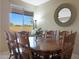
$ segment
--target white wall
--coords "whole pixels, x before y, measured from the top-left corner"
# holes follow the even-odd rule
[[[8,50],[7,49],[6,45],[7,47],[4,35],[4,31],[8,29],[8,25],[9,15],[8,17],[9,9],[9,2],[8,1],[10,0],[0,0],[0,52],[4,51]],[[5,4],[5,2],[6,2],[6,3]],[[6,49],[7,50],[5,50],[5,49]]]
[[[70,30],[77,31],[77,37],[74,51],[75,53],[79,54],[79,36],[78,38],[79,34],[79,16],[78,18],[79,14],[79,0],[52,0],[42,5],[38,6],[36,10],[35,9],[34,19],[38,21],[37,22],[38,27],[40,27],[44,30]],[[56,24],[54,20],[55,20],[54,17],[54,13],[57,7],[61,4],[63,3],[67,3],[72,4],[75,8],[77,12],[77,15],[75,21],[71,26],[65,27],[61,27]]]
[[[0,2],[0,14],[1,12],[1,0]],[[0,27],[1,27],[1,21],[0,22]],[[0,52],[1,50],[1,45],[0,47]],[[1,16],[0,15],[0,20],[1,20]],[[0,33],[0,38],[1,38],[1,34]],[[0,28],[0,32],[1,32],[1,28]],[[0,39],[0,44],[1,42],[1,41]]]

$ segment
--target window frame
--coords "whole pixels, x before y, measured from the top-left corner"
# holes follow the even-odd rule
[[[21,15],[32,16],[32,18],[34,13],[30,11],[23,10],[17,9],[13,7],[11,9],[13,10],[9,13],[21,14]],[[23,18],[22,24],[23,28],[25,25],[23,25],[24,23],[23,24],[24,20]],[[33,28],[34,22],[33,25],[28,25],[33,27],[31,28]],[[33,22],[33,19],[32,20]]]

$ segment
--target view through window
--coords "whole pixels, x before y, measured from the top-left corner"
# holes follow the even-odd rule
[[[24,30],[25,31],[31,31],[33,26],[33,16],[30,16],[17,13],[10,13],[10,30],[13,31],[17,32],[20,31]]]

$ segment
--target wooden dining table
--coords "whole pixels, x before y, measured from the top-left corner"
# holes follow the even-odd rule
[[[46,55],[44,55],[45,57],[43,58],[48,59],[49,59],[48,55],[50,55],[54,53],[59,53],[57,54],[61,53],[62,45],[62,40],[49,39],[40,39],[42,38],[38,39],[37,37],[36,41],[35,38],[32,37],[32,39],[29,39],[30,43],[31,46],[31,43],[34,43],[33,48],[32,46],[29,48],[33,49],[30,51],[34,50],[39,51],[44,51],[42,53]],[[34,40],[35,40],[36,43],[36,44],[33,42],[30,41]]]
[[[55,40],[55,39],[41,39],[41,38],[36,38],[36,37],[29,37],[29,43],[30,43],[31,52],[32,50],[36,50],[36,51],[46,51],[46,52],[48,51],[51,52],[49,54],[57,51],[61,51],[59,52],[61,54],[63,51],[62,51],[62,48],[63,48],[63,40]],[[69,44],[67,43],[67,48],[70,49],[68,48]],[[27,46],[22,46],[26,48]],[[31,59],[31,56],[30,56],[30,59]],[[48,58],[47,55],[46,58]],[[26,53],[26,52],[23,52]],[[64,46],[65,47],[65,46]],[[26,50],[25,51],[26,51]],[[31,55],[31,54],[30,54]]]

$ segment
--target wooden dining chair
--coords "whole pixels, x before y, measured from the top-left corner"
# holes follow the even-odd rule
[[[65,58],[63,59],[71,59],[72,54],[74,46],[76,34],[76,32],[70,34],[69,35],[64,37],[62,50],[62,56],[63,58],[61,59]]]
[[[61,53],[61,50],[49,51],[45,51],[32,49],[31,52],[32,50],[32,58],[35,59],[60,59],[60,57],[59,53]]]
[[[29,38],[29,32],[23,31],[21,32],[19,32],[20,39],[19,37],[20,41],[20,46],[22,49],[22,53],[23,59],[30,59],[30,55],[31,55],[30,49]]]
[[[11,59],[11,58],[13,55],[15,59],[19,59],[18,58],[20,54],[17,42],[17,37],[15,32],[6,31],[5,33],[8,46],[10,54],[9,59]],[[17,48],[17,52],[16,50]]]
[[[72,33],[67,36],[64,36],[63,45],[64,46],[68,44],[69,45],[71,45],[68,47],[73,47],[75,42],[76,34],[76,32]]]
[[[59,31],[58,39],[60,40],[60,45],[63,45],[63,40],[65,42],[64,38],[69,35],[69,31]]]
[[[46,31],[45,35],[46,39],[56,39],[56,32],[58,31]]]

